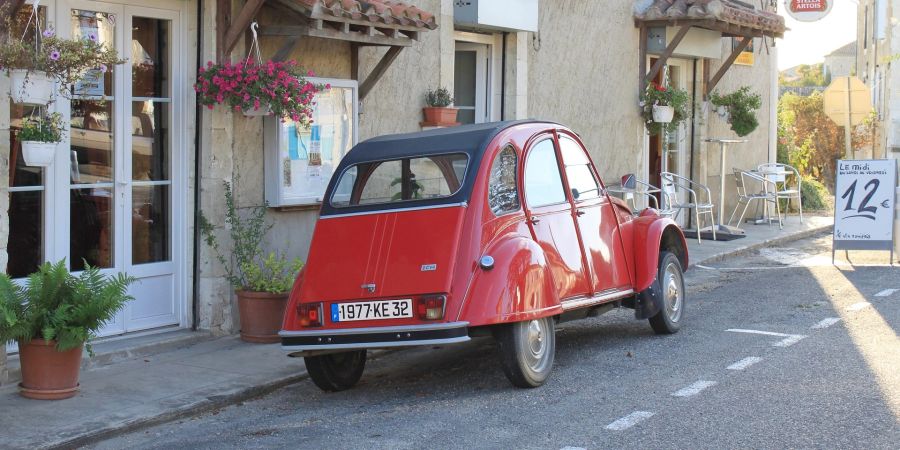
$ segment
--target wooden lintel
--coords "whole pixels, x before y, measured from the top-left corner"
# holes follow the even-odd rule
[[[231,21],[231,4],[230,0],[215,0],[216,8],[216,30],[216,60],[219,62],[223,62],[227,60],[226,56],[228,53],[225,49],[225,38],[227,30]]]
[[[262,7],[266,0],[247,0],[238,13],[237,17],[229,24],[224,37],[224,44],[223,48],[225,55],[229,54],[234,48],[238,40]]]
[[[655,78],[672,54],[691,28],[689,25],[684,25],[679,30],[662,54],[660,56],[652,67],[649,73],[644,76],[644,80],[642,86],[645,85]]]
[[[355,32],[345,33],[332,29],[326,28],[321,30],[309,29],[305,32],[308,36],[321,38],[341,40],[363,44],[395,47],[396,46],[404,47],[411,46],[413,42],[413,39],[391,38],[387,36],[378,35],[370,36],[366,34]]]
[[[403,49],[403,46],[391,46],[372,71],[360,85],[358,97],[361,102],[364,99],[377,83],[387,70]]]
[[[351,43],[351,79],[358,82],[359,76],[359,50],[360,44],[356,43]]]
[[[647,27],[641,26],[640,28],[639,43],[639,71],[638,75],[639,87],[639,92],[643,92],[646,82],[645,84],[644,78],[646,73],[647,59],[647,48],[649,31]]]
[[[739,44],[732,52],[730,56],[724,61],[722,65],[706,86],[704,94],[705,99],[713,91],[715,87],[740,54],[747,48],[752,41],[753,37],[748,36],[743,38],[743,39]]]

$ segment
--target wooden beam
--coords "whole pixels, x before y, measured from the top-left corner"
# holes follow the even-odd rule
[[[247,0],[239,12],[236,18],[229,24],[224,37],[224,44],[223,49],[226,56],[233,50],[241,36],[262,7],[266,0]]]
[[[708,95],[706,94],[710,79],[710,66],[711,66],[709,58],[703,58],[702,61],[703,65],[702,74],[702,85],[703,101],[708,101]]]
[[[680,28],[678,32],[653,66],[650,71],[651,72],[644,77],[643,85],[645,85],[655,78],[672,54],[691,28],[689,25],[685,25]]]
[[[644,78],[646,73],[647,61],[647,48],[649,31],[647,27],[642,26],[640,27],[639,48],[639,71],[638,75],[639,87],[639,92],[643,93],[645,85]]]
[[[351,79],[358,82],[359,76],[359,49],[360,45],[358,43],[350,43],[351,55]]]
[[[225,40],[225,35],[231,20],[231,4],[230,0],[216,0],[216,59],[218,62],[222,62],[226,61]]]
[[[738,57],[749,45],[752,41],[753,37],[747,36],[739,43],[738,47],[734,49],[731,55],[725,61],[707,85],[703,96],[706,97],[710,94],[729,68]]]
[[[287,59],[290,55],[299,41],[301,36],[290,36],[286,38],[284,43],[275,54],[272,59],[275,61],[283,61]]]
[[[384,74],[403,49],[403,46],[391,46],[372,71],[361,84],[359,88],[359,101],[363,100]]]
[[[285,25],[267,26],[259,30],[260,36],[305,36],[339,40],[357,43],[361,45],[388,46],[411,46],[414,40],[404,37],[394,38],[387,36],[378,34],[371,36],[364,33],[352,31],[348,33],[334,29],[329,26],[323,26],[319,30],[314,22],[312,26],[296,25]]]

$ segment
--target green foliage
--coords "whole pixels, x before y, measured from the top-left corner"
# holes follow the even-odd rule
[[[215,234],[215,227],[201,212],[199,224],[206,243],[213,251],[217,259],[225,267],[226,277],[235,289],[280,293],[288,291],[302,264],[299,259],[289,260],[283,255],[279,257],[272,253],[263,259],[262,241],[265,235],[272,227],[265,219],[267,204],[249,209],[246,217],[242,217],[236,206],[231,183],[223,181],[226,206],[225,224],[232,244],[227,258],[223,253]]]
[[[830,208],[830,193],[824,184],[817,180],[811,177],[803,177],[801,185],[801,198],[804,209],[813,210],[824,210]]]
[[[748,135],[758,127],[759,123],[756,114],[757,110],[761,107],[761,99],[759,95],[750,91],[750,86],[743,86],[736,91],[726,95],[721,95],[714,92],[710,97],[710,102],[717,107],[721,106],[726,108],[728,112],[728,122],[731,126],[731,128],[737,135],[742,137]]]
[[[127,293],[128,286],[137,279],[121,273],[107,277],[102,275],[98,268],[89,266],[78,276],[71,275],[66,268],[65,259],[54,264],[43,263],[37,271],[29,276],[25,287],[14,284],[7,274],[0,274],[0,343],[16,340],[26,342],[36,338],[57,341],[57,350],[62,351],[75,348],[93,338],[96,332],[133,298]],[[89,343],[86,348],[93,354]]]
[[[438,87],[438,89],[430,90],[426,93],[426,105],[430,107],[447,107],[453,104],[453,95],[446,87]]]
[[[668,88],[654,82],[650,82],[645,88],[641,95],[640,100],[641,114],[650,135],[655,135],[665,131],[672,131],[676,130],[679,124],[690,117],[688,106],[691,100],[687,91],[673,88]],[[658,123],[653,120],[653,106],[670,106],[674,108],[673,120],[669,123]]]
[[[56,112],[35,118],[29,118],[23,121],[21,129],[18,134],[18,140],[22,142],[27,141],[33,141],[49,143],[56,143],[62,140],[65,127],[63,123],[61,114]]]
[[[284,255],[278,255],[274,252],[270,252],[266,258],[260,264],[254,263],[248,263],[241,267],[242,272],[246,278],[249,290],[257,292],[282,293],[288,292],[292,287],[296,277],[304,263],[298,258],[289,261]]]
[[[784,74],[779,74],[779,85],[783,86],[794,87],[828,86],[831,77],[825,75],[822,63],[810,65],[800,65],[796,70],[797,78],[789,80],[785,79]]]

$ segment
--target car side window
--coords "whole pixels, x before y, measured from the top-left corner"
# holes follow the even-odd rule
[[[524,178],[524,186],[526,197],[526,201],[529,207],[536,207],[566,202],[566,198],[558,166],[557,159],[552,139],[546,139],[531,147],[526,158]]]
[[[592,170],[590,161],[581,145],[572,139],[564,136],[560,136],[559,142],[568,182],[575,200],[585,200],[600,197],[600,185]]]
[[[520,207],[518,195],[517,182],[517,168],[518,162],[515,149],[510,145],[501,150],[493,161],[490,173],[488,189],[488,201],[492,212],[498,216],[507,213],[517,211]]]

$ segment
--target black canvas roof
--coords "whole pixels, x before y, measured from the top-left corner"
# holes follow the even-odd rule
[[[326,191],[321,211],[321,216],[375,211],[463,202],[467,201],[474,185],[473,168],[479,167],[487,146],[494,137],[502,131],[512,126],[536,121],[505,121],[437,129],[411,133],[379,136],[359,143],[346,154],[337,167]],[[392,204],[363,205],[335,208],[331,206],[330,201],[332,192],[345,170],[354,165],[367,162],[393,160],[414,156],[440,155],[448,153],[465,153],[470,157],[467,172],[460,190],[455,194],[447,198],[415,200]]]

